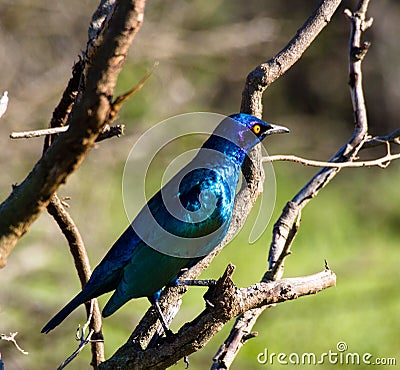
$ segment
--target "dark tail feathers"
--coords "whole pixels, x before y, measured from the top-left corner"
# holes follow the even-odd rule
[[[42,333],[46,333],[46,334],[52,330],[57,326],[74,310],[80,305],[86,302],[92,298],[88,297],[87,298],[87,294],[82,294],[85,292],[81,292],[76,296],[59,312],[45,325],[41,331]]]

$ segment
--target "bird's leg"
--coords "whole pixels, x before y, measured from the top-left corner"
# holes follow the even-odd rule
[[[173,335],[172,331],[170,330],[163,314],[161,310],[160,306],[158,302],[154,302],[154,306],[156,310],[157,315],[160,321],[166,336],[170,336]]]
[[[169,326],[163,314],[160,306],[158,302],[159,297],[161,291],[155,293],[153,297],[149,299],[151,303],[154,307],[157,315],[165,334],[167,337],[173,335],[173,333],[169,328]]]

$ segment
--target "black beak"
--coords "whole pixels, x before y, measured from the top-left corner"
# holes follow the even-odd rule
[[[281,126],[270,124],[271,128],[270,129],[266,131],[266,135],[278,134],[283,133],[288,133],[291,131],[288,128]]]

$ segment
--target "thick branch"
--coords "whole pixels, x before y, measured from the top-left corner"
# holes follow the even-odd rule
[[[145,0],[125,0],[118,3],[108,25],[104,30],[101,44],[97,46],[87,63],[87,68],[85,76],[85,88],[79,100],[74,106],[69,121],[70,129],[59,136],[53,144],[45,153],[25,180],[19,185],[14,187],[12,193],[0,206],[0,266],[4,266],[8,256],[18,241],[28,230],[30,226],[38,217],[47,205],[50,199],[59,186],[65,182],[70,174],[79,167],[88,152],[92,147],[97,137],[104,127],[111,107],[111,100],[116,82],[125,60],[130,45],[134,36],[142,24]]]
[[[204,311],[192,321],[186,324],[175,334],[159,343],[156,347],[143,350],[132,344],[123,346],[115,355],[106,362],[100,365],[100,369],[163,369],[174,364],[178,360],[200,349],[232,318],[245,312],[252,308],[278,303],[317,293],[336,284],[336,276],[332,271],[326,270],[314,275],[298,278],[283,279],[279,281],[267,283],[258,283],[249,287],[239,289],[235,287],[231,278],[234,268],[231,264],[215,286],[209,290],[205,295],[208,304]]]

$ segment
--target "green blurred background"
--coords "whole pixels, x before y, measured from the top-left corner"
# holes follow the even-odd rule
[[[125,160],[138,135],[158,122],[177,114],[196,111],[206,111],[227,114],[238,111],[245,77],[256,65],[278,53],[305,20],[319,1],[227,0],[201,1],[150,1],[147,5],[144,24],[135,41],[118,84],[119,94],[131,88],[157,60],[161,64],[143,89],[124,106],[119,122],[126,124],[126,135],[97,145],[58,194],[71,197],[70,210],[84,238],[94,267],[127,225],[121,194],[121,181]],[[233,365],[233,369],[280,368],[257,363],[257,355],[267,348],[270,353],[334,352],[339,341],[347,342],[348,352],[371,353],[374,357],[396,357],[400,363],[400,332],[398,283],[400,279],[398,263],[400,257],[399,162],[386,169],[345,169],[304,209],[300,231],[286,264],[285,276],[301,276],[322,270],[325,258],[337,276],[337,286],[317,295],[282,304],[265,312],[254,328],[260,334],[245,345]],[[11,131],[45,128],[70,76],[71,67],[86,43],[86,30],[97,2],[86,0],[55,1],[3,0],[0,4],[0,91],[9,90],[10,107],[0,122],[1,167],[0,188],[1,200],[9,194],[13,183],[21,182],[41,155],[42,139],[12,141],[7,137]],[[65,240],[49,215],[44,213],[18,245],[1,271],[0,308],[0,333],[19,331],[17,339],[29,355],[23,356],[8,342],[0,341],[0,349],[7,369],[55,369],[75,348],[74,334],[77,324],[84,322],[84,308],[79,309],[55,331],[46,336],[39,333],[43,324],[79,290],[79,284]],[[264,119],[290,127],[292,134],[271,139],[268,148],[269,154],[295,154],[309,158],[327,160],[352,134],[352,110],[347,83],[347,49],[349,25],[343,14],[344,7],[354,8],[356,1],[344,1],[331,23],[294,67],[264,93]],[[400,3],[395,0],[373,0],[368,14],[376,20],[366,35],[372,46],[364,62],[364,82],[371,134],[385,134],[398,127],[400,84],[400,56],[398,38],[400,31]],[[203,277],[219,277],[229,262],[238,266],[233,279],[238,286],[246,286],[259,280],[265,270],[272,227],[282,208],[317,170],[290,163],[276,163],[277,199],[272,221],[258,243],[248,245],[248,234],[256,215],[252,214],[241,232],[213,262]],[[106,355],[110,356],[127,338],[149,305],[144,298],[129,303],[104,322]],[[176,329],[203,309],[203,288],[191,288],[172,327]],[[191,370],[210,368],[212,357],[229,332],[231,323],[202,350],[190,356]],[[88,347],[69,368],[89,369],[90,351]],[[383,149],[362,154],[364,159],[383,155]],[[334,368],[340,365],[325,364],[323,368]],[[107,297],[102,297],[99,302],[103,306]]]

